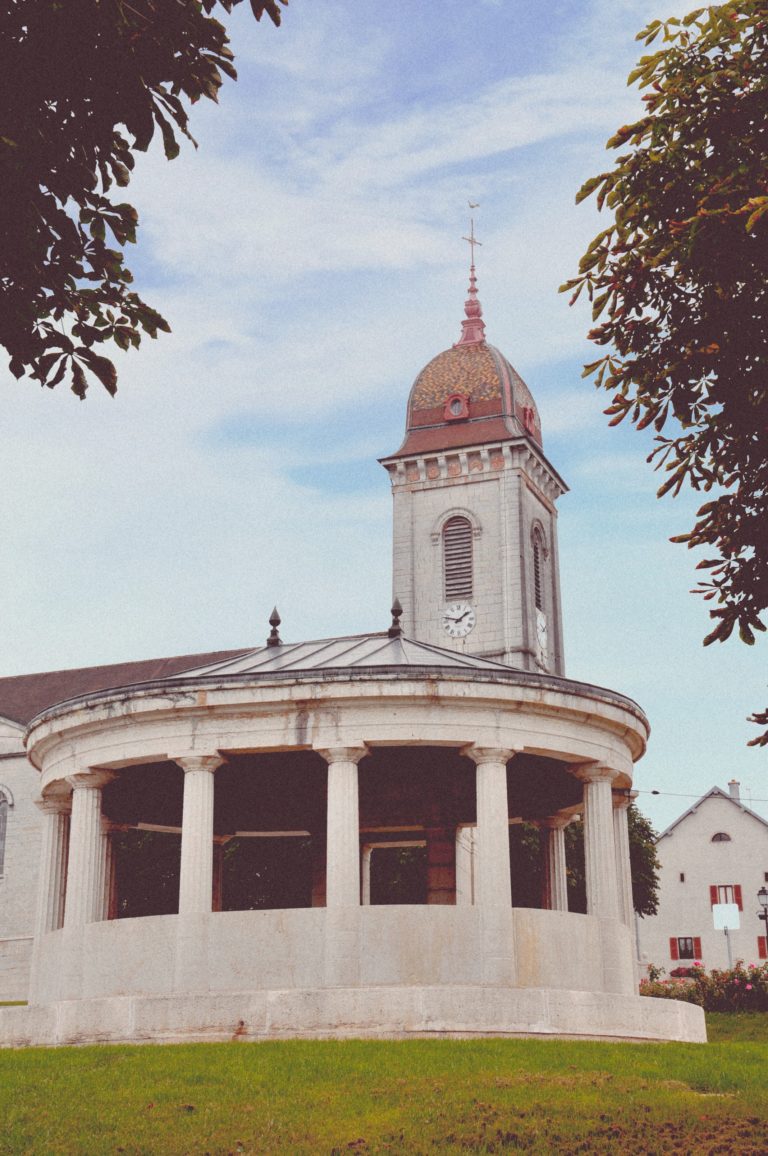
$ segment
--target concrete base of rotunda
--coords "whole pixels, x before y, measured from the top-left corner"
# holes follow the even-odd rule
[[[497,908],[486,911],[436,905],[232,912],[98,922],[48,933],[37,946],[30,1006],[0,1009],[0,1046],[307,1037],[507,1036],[522,1035],[704,1042],[706,1038],[702,1009],[679,1002],[637,996],[630,932],[616,921],[554,911]]]

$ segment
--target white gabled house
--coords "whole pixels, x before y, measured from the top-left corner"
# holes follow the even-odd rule
[[[716,904],[735,904],[739,910],[740,928],[729,932],[733,961],[741,959],[748,963],[768,958],[764,923],[758,918],[759,904],[756,893],[768,882],[768,822],[741,801],[738,781],[730,781],[728,793],[715,786],[666,829],[657,840],[657,854],[661,864],[659,909],[657,915],[639,920],[639,942],[642,962],[664,967],[668,971],[698,959],[708,968],[728,967],[728,946],[724,931],[714,929],[713,908]]]

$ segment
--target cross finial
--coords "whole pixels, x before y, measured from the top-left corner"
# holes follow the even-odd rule
[[[482,309],[478,297],[475,270],[475,247],[482,244],[474,235],[474,217],[470,216],[470,235],[462,238],[469,243],[471,250],[471,258],[468,297],[465,303],[465,319],[462,323],[462,334],[457,346],[481,344],[485,341],[485,327],[482,318]],[[470,211],[479,207],[479,203],[468,201]]]
[[[475,263],[475,246],[482,247],[482,243],[474,236],[474,219],[472,215],[470,218],[470,233],[469,237],[465,236],[461,237],[470,244],[471,252],[471,265],[473,270]],[[479,203],[474,203],[470,201],[468,204],[471,211],[480,206]]]

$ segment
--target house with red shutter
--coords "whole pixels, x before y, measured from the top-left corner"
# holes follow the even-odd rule
[[[639,920],[638,938],[642,965],[651,963],[668,971],[700,960],[706,968],[728,967],[728,945],[724,931],[714,928],[713,908],[719,904],[733,904],[738,908],[740,928],[729,931],[732,959],[749,963],[768,958],[764,923],[759,917],[758,891],[768,883],[768,822],[741,801],[739,781],[731,780],[727,792],[715,786],[660,834],[656,848],[661,866],[658,915]]]

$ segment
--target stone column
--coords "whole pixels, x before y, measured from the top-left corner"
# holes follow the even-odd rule
[[[104,875],[102,887],[103,901],[103,910],[102,919],[109,920],[117,918],[117,899],[115,869],[112,836],[112,824],[102,817],[102,829],[103,849],[102,860],[104,867]]]
[[[70,808],[70,800],[57,797],[36,799],[36,804],[43,816],[40,861],[35,929],[35,939],[61,927],[63,923]]]
[[[565,848],[565,829],[571,818],[555,816],[544,820],[539,824],[545,835],[544,858],[544,893],[543,898],[545,908],[552,910],[568,911],[567,874]]]
[[[461,826],[456,831],[455,854],[456,901],[457,906],[473,905],[475,901],[474,891],[475,873],[477,852],[476,843],[476,826]]]
[[[318,751],[328,764],[326,900],[326,907],[360,906],[360,853],[359,830],[358,763],[367,752],[363,746],[326,749]]]
[[[629,927],[633,927],[634,907],[632,886],[628,824],[628,808],[632,799],[637,794],[627,790],[618,789],[613,791],[613,812],[614,838],[618,892],[618,902],[619,918]]]
[[[213,890],[213,829],[214,807],[214,773],[224,760],[219,754],[179,756],[173,760],[183,769],[184,777],[179,904],[179,915],[211,913]]]
[[[102,920],[104,912],[105,845],[102,826],[102,788],[115,776],[109,771],[92,771],[68,776],[67,781],[73,788],[64,922],[66,927],[79,926]]]
[[[477,859],[475,875],[475,903],[487,907],[512,907],[510,871],[508,804],[506,765],[515,751],[504,749],[469,747],[462,752],[476,763],[477,827]]]
[[[614,843],[612,792],[612,782],[618,773],[609,767],[592,765],[576,768],[573,773],[584,783],[584,834],[587,913],[602,918],[617,919],[619,913],[616,862]]]

